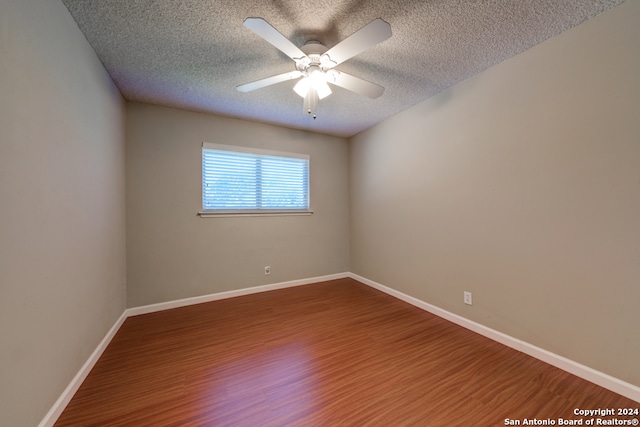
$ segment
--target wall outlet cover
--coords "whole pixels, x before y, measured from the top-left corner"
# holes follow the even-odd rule
[[[472,293],[467,291],[464,291],[464,303],[468,305],[472,305]]]

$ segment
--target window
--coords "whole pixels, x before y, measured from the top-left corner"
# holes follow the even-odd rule
[[[310,214],[309,195],[309,156],[291,153],[286,153],[207,143],[203,143],[202,154],[202,191],[203,209],[200,216],[282,214]]]

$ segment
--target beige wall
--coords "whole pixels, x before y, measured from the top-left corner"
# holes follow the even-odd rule
[[[350,148],[351,236],[351,271],[360,275],[636,385],[640,382],[640,172],[640,1],[632,0],[446,91],[353,138]],[[473,291],[474,306],[463,305],[463,290]]]
[[[123,284],[125,269],[124,103],[98,59],[62,3],[48,0],[1,0],[0,5],[0,425],[16,427],[37,425],[124,310],[126,293]]]
[[[349,271],[348,196],[348,145],[345,139],[239,120],[138,103],[129,103],[127,107],[127,234],[128,306],[136,306],[262,285]],[[310,216],[199,218],[196,213],[201,209],[201,142],[218,143],[310,154],[311,209],[316,213]],[[264,276],[264,265],[271,265],[271,276]]]

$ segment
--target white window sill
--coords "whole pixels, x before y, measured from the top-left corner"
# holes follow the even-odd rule
[[[202,211],[198,212],[198,215],[203,218],[224,217],[237,217],[260,216],[297,216],[312,215],[314,211],[308,210],[238,210],[234,211]]]

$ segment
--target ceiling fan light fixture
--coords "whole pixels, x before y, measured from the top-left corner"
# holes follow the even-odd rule
[[[319,99],[323,99],[333,93],[327,83],[326,78],[321,71],[317,71],[316,73],[309,76],[303,78],[295,85],[293,89],[300,97],[305,98],[307,95],[310,89],[312,89],[316,92]],[[320,72],[320,75],[316,74]]]
[[[300,97],[305,98],[308,92],[310,85],[310,80],[306,77],[297,82],[293,89]]]
[[[314,88],[318,94],[319,99],[323,99],[332,94],[332,92],[326,81],[323,81],[319,82],[314,82],[313,85]]]

